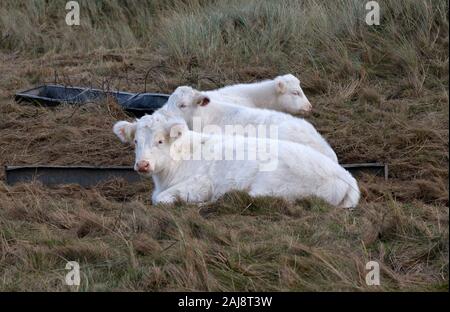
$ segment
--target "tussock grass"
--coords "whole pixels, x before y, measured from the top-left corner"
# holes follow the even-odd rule
[[[382,285],[374,290],[443,290],[446,286],[448,234],[448,217],[443,209],[418,203],[405,204],[387,199],[362,205],[356,212],[339,211],[315,199],[301,201],[262,213],[256,210],[244,214],[239,202],[257,205],[261,198],[252,200],[244,193],[230,193],[231,198],[210,205],[209,210],[215,206],[214,214],[199,214],[197,205],[185,205],[168,209],[163,205],[150,208],[137,198],[149,193],[147,188],[137,192],[129,200],[118,202],[108,195],[108,188],[118,185],[108,185],[90,190],[73,187],[51,192],[36,183],[25,186],[7,187],[3,185],[0,199],[2,203],[1,220],[3,290],[70,290],[62,283],[65,261],[70,260],[79,261],[84,275],[80,290],[266,290],[373,290],[365,284],[365,263],[371,259],[379,260],[382,270]],[[264,198],[265,206],[279,206],[281,200]],[[43,278],[39,286],[32,283],[34,273]],[[235,211],[223,209],[226,204]]]
[[[113,181],[87,190],[72,185],[48,189],[34,182],[11,187],[0,182],[0,290],[98,291],[109,290],[238,290],[443,291],[448,287],[448,1],[379,1],[382,12],[381,26],[368,27],[364,22],[364,1],[199,1],[80,1],[82,26],[73,28],[64,25],[65,1],[2,1],[0,7],[0,164],[111,165],[131,165],[134,156],[132,148],[119,143],[110,129],[117,119],[130,119],[110,100],[80,107],[62,106],[53,109],[13,103],[12,96],[16,91],[46,82],[135,91],[172,92],[175,87],[188,84],[203,89],[219,87],[231,83],[253,81],[289,72],[299,76],[306,94],[314,106],[314,113],[307,117],[329,141],[343,163],[377,161],[390,163],[390,181],[367,175],[358,178],[363,196],[359,207],[353,211],[336,210],[314,197],[291,204],[279,198],[262,197],[252,198],[243,192],[230,192],[216,202],[198,206],[180,202],[173,205],[150,205],[151,182],[128,185],[122,181]],[[66,260],[80,261],[83,282],[78,289],[63,285]],[[381,268],[381,286],[373,288],[365,285],[366,263],[370,260],[379,261]]]

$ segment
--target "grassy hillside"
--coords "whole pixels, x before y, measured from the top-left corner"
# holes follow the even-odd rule
[[[390,165],[390,181],[367,175],[358,179],[363,195],[360,206],[353,212],[337,210],[316,199],[299,200],[293,205],[276,198],[252,198],[242,193],[229,193],[216,203],[199,206],[179,203],[173,206],[151,206],[152,181],[129,185],[120,180],[89,189],[72,186],[47,188],[37,183],[9,186],[4,183],[4,174],[0,172],[0,290],[341,290],[380,291],[393,290],[448,291],[448,79],[448,1],[380,1],[381,23],[378,27],[365,25],[365,1],[262,1],[176,1],[80,1],[81,25],[70,27],[65,24],[65,1],[7,1],[0,2],[0,165],[40,164],[75,165],[130,165],[135,160],[132,148],[121,144],[110,131],[115,120],[130,119],[113,102],[93,103],[80,107],[63,106],[53,109],[16,104],[12,97],[14,93],[41,83],[56,82],[68,85],[94,86],[98,88],[171,93],[178,85],[190,85],[202,89],[210,89],[237,82],[248,82],[288,73],[297,75],[315,110],[307,117],[329,141],[342,163],[375,161],[386,162]],[[67,260],[80,261],[82,275],[81,287],[73,289],[63,284]],[[371,260],[379,261],[381,268],[381,286],[365,285],[365,264]]]

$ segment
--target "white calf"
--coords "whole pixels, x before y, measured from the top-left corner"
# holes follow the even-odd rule
[[[167,103],[158,111],[175,116],[182,117],[193,131],[200,131],[197,129],[193,129],[195,120],[200,120],[202,129],[210,125],[215,125],[223,129],[230,125],[240,125],[244,127],[248,125],[259,126],[257,125],[277,126],[278,139],[290,141],[302,144],[309,146],[327,156],[335,162],[338,162],[336,154],[326,141],[309,122],[301,118],[297,118],[288,114],[271,110],[245,107],[227,103],[218,103],[207,95],[190,87],[183,86],[177,88],[174,93],[170,96]],[[256,136],[249,133],[248,136]]]
[[[288,200],[310,196],[316,196],[335,206],[346,208],[356,207],[360,194],[356,180],[343,168],[320,153],[306,146],[286,141],[279,141],[238,136],[223,136],[203,134],[189,131],[184,120],[167,118],[157,113],[151,116],[145,116],[133,123],[122,121],[115,124],[114,132],[124,142],[134,142],[136,155],[135,170],[144,175],[152,176],[155,186],[152,197],[153,203],[171,203],[178,199],[190,202],[214,201],[225,193],[232,190],[243,190],[254,196],[261,196],[265,195],[282,197]],[[243,160],[199,159],[195,160],[194,151],[197,145],[205,152],[232,146],[235,152],[238,146],[244,149],[247,156],[260,144],[267,144],[277,147],[269,149],[267,161],[242,159]],[[261,165],[269,163],[277,164],[264,172]]]
[[[242,106],[262,108],[291,113],[309,112],[312,107],[302,90],[299,79],[291,74],[279,76],[272,80],[267,80],[254,83],[244,84],[237,84],[224,87],[216,90],[204,91],[204,94],[208,95],[212,100],[219,103],[223,102],[230,103]]]

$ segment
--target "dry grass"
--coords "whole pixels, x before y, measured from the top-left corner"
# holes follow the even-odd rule
[[[310,119],[331,143],[342,162],[384,161],[389,163],[391,178],[389,183],[369,175],[359,178],[363,195],[360,207],[353,212],[332,209],[321,201],[310,199],[291,204],[275,198],[253,198],[241,193],[229,193],[216,203],[198,206],[179,203],[173,206],[152,206],[150,202],[151,182],[133,185],[115,181],[90,189],[71,186],[48,188],[33,183],[9,187],[0,180],[0,290],[72,290],[63,284],[66,260],[79,260],[83,276],[79,290],[414,290],[426,291],[448,290],[448,3],[444,1],[380,1],[383,15],[381,27],[368,27],[361,23],[361,1],[347,1],[334,4],[310,0],[303,3],[260,1],[217,3],[198,1],[147,2],[124,9],[115,1],[89,4],[87,22],[79,29],[67,30],[58,17],[65,7],[56,2],[47,7],[42,3],[3,1],[0,7],[0,164],[130,165],[134,159],[132,149],[119,143],[110,130],[115,120],[128,118],[113,102],[95,103],[80,107],[63,106],[53,109],[15,104],[11,98],[15,92],[56,78],[60,83],[137,91],[143,91],[147,72],[146,90],[169,93],[178,85],[187,84],[206,89],[240,81],[251,81],[289,72],[299,75],[315,110]],[[382,271],[381,286],[373,288],[365,284],[365,263],[370,260],[380,261]],[[85,47],[74,43],[81,39]],[[106,17],[115,15],[114,23]]]

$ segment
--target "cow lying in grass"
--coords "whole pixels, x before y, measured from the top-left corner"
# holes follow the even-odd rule
[[[244,127],[248,125],[257,125],[276,126],[277,130],[278,139],[290,141],[306,145],[316,150],[330,158],[334,162],[338,162],[336,154],[326,141],[309,122],[301,118],[297,118],[288,114],[266,109],[260,109],[240,106],[224,102],[219,103],[210,99],[209,95],[187,86],[180,86],[170,96],[166,105],[162,107],[159,112],[181,117],[187,122],[190,129],[193,129],[195,120],[201,121],[202,130],[207,126],[214,125],[223,129],[229,125],[240,125]]]
[[[302,90],[299,79],[290,74],[279,76],[272,80],[266,80],[254,83],[244,84],[237,84],[224,87],[219,89],[208,91],[204,91],[204,94],[209,96],[211,100],[219,102],[224,102],[243,106],[269,109],[296,114],[302,112],[310,112],[312,107]]]
[[[252,137],[211,135],[189,131],[186,122],[179,118],[171,118],[158,113],[149,116],[145,116],[134,122],[118,121],[112,129],[121,141],[135,144],[135,170],[144,175],[153,177],[155,187],[152,197],[153,203],[172,203],[178,199],[193,203],[214,201],[228,191],[235,190],[247,191],[252,196],[261,196],[265,195],[276,196],[291,200],[308,196],[316,196],[337,207],[349,208],[357,206],[360,194],[356,180],[345,169],[322,154],[307,146],[280,140],[260,139]],[[246,155],[250,155],[254,148],[262,145],[276,147],[269,150],[265,161],[257,157],[253,159],[232,159],[228,160],[218,159],[196,159],[194,154],[195,146],[207,151],[220,150],[225,146],[233,148],[233,154],[237,154],[237,147],[242,148]],[[263,167],[269,163],[273,166]]]

